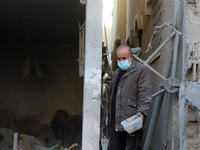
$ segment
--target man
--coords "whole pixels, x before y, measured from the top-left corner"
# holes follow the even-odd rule
[[[147,68],[143,65],[134,61],[133,59],[133,55],[131,55],[131,51],[129,46],[121,45],[116,51],[117,61],[119,68],[115,71],[112,79],[110,91],[109,112],[109,139],[108,150],[137,150],[141,149],[142,132],[140,131],[133,132],[132,134],[128,134],[123,128],[121,124],[122,121],[134,115],[140,116],[143,120],[146,115],[149,108],[149,104],[151,99],[151,82],[149,72]]]

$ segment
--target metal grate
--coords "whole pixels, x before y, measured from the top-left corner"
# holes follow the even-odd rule
[[[163,8],[162,3],[163,5],[163,0],[157,0],[155,3],[154,7],[153,5],[153,13],[152,17],[153,21],[153,26],[157,26],[161,25],[163,21],[162,20],[162,12]],[[152,49],[153,51],[157,49],[158,47],[162,42],[161,32],[156,34],[155,34],[153,39],[152,40]]]

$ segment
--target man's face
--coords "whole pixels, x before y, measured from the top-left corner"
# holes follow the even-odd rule
[[[119,62],[124,61],[129,59],[129,55],[130,53],[128,48],[124,47],[123,47],[119,49],[118,49],[116,53],[117,59]],[[131,60],[133,56],[131,54]]]

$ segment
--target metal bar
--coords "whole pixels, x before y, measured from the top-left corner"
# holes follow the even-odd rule
[[[154,52],[145,62],[145,63],[149,63],[150,60],[160,51],[161,51],[161,50],[168,42],[176,33],[176,30],[174,30],[168,38],[157,48]]]
[[[153,139],[153,134],[155,130],[155,128],[158,118],[162,104],[164,95],[164,93],[161,93],[156,99],[154,107],[152,114],[152,115],[149,126],[147,134],[144,145],[143,150],[149,150],[151,145],[152,137]],[[162,87],[159,87],[159,90],[162,90]]]
[[[152,95],[152,99],[156,97],[166,91],[164,90],[166,89],[163,89],[161,90],[156,93]]]
[[[178,50],[179,40],[179,36],[178,32],[176,32],[175,41],[174,48],[173,57],[172,70],[172,77],[175,77],[176,68],[177,64],[177,58]]]
[[[174,28],[175,27],[173,27],[168,23],[164,22],[165,25],[173,30],[176,30],[176,32],[180,35],[182,35],[182,33]]]
[[[18,150],[18,133],[14,133],[13,147],[13,150]]]
[[[168,23],[164,22],[163,24],[165,25],[173,30],[175,29]]]
[[[143,64],[146,66],[153,72],[165,81],[167,80],[167,79],[154,69],[150,66],[147,64]]]
[[[144,62],[146,61],[144,61],[135,55],[133,54],[134,57],[146,66],[153,72],[165,81],[167,80],[167,79],[154,69],[146,63]]]
[[[131,54],[139,61],[141,61],[139,62],[143,64],[145,62],[143,60],[138,57],[134,54]]]

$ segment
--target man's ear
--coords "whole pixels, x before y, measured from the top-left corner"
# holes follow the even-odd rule
[[[133,59],[133,53],[131,56],[131,59]]]

